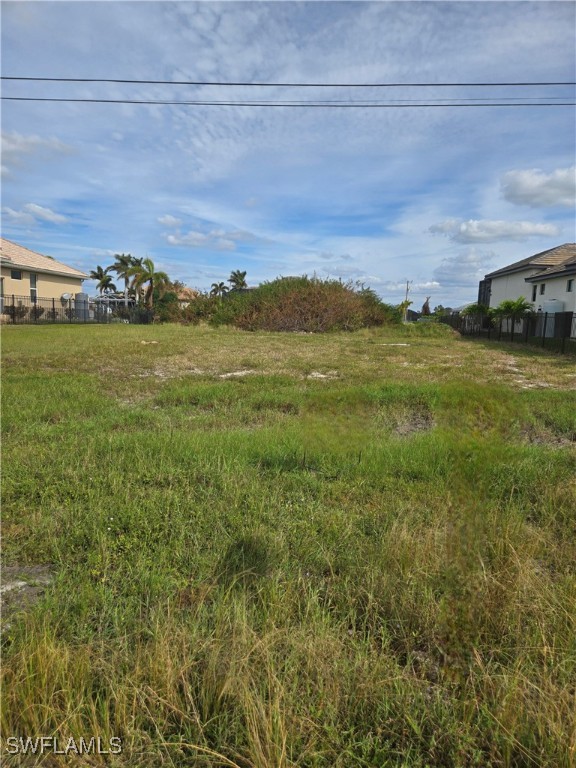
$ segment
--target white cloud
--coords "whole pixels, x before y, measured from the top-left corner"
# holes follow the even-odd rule
[[[489,270],[495,259],[495,254],[491,251],[485,252],[479,251],[474,247],[470,247],[467,251],[443,258],[439,266],[435,268],[433,273],[436,280],[444,287],[470,287],[477,286],[479,282]]]
[[[232,251],[236,249],[236,245],[230,235],[221,230],[214,230],[206,234],[192,230],[186,233],[178,232],[165,238],[170,245],[177,246],[187,246],[197,248],[209,248],[221,251]]]
[[[68,221],[67,217],[57,213],[48,208],[32,203],[29,203],[24,206],[24,210],[38,220],[51,222],[52,223],[64,223]]]
[[[409,281],[409,294],[411,294],[415,291],[425,291],[429,289],[441,288],[441,284],[435,280],[431,280],[427,281]],[[381,284],[381,288],[387,292],[403,294],[406,290],[406,281],[379,281]]]
[[[163,225],[169,227],[177,227],[183,224],[181,220],[169,214],[167,214],[158,218],[158,222]]]
[[[19,165],[25,157],[39,152],[52,154],[55,153],[68,153],[72,149],[67,145],[55,138],[42,138],[36,135],[24,135],[17,132],[4,132],[1,137],[2,147],[2,177],[11,177],[13,168]]]
[[[576,165],[570,168],[558,169],[548,175],[539,169],[521,170],[514,170],[507,173],[501,178],[501,190],[504,198],[513,204],[529,206],[534,208],[555,206],[570,207],[574,206],[576,201]]]
[[[168,215],[161,218],[163,224],[177,228],[172,234],[164,234],[167,243],[172,246],[185,246],[197,248],[206,248],[221,251],[235,251],[238,243],[255,243],[262,239],[250,231],[237,227],[233,227],[218,226],[214,218],[208,219],[194,215],[193,223],[196,228],[188,231],[183,231],[179,228],[180,220]]]
[[[523,221],[477,220],[462,221],[455,219],[448,219],[443,222],[430,226],[429,231],[434,234],[441,234],[445,235],[455,242],[466,243],[486,243],[507,240],[521,241],[531,237],[539,237],[558,236],[559,228],[552,224],[546,224]]]
[[[194,231],[190,231],[185,234],[179,232],[174,235],[169,235],[165,238],[169,244],[175,246],[183,246],[202,247],[208,243],[209,239],[205,234]]]
[[[16,224],[27,225],[31,225],[35,224],[35,219],[31,214],[24,211],[17,211],[7,206],[2,208],[2,212],[12,223]]]
[[[43,207],[33,203],[29,203],[24,205],[22,210],[17,211],[9,207],[3,208],[3,212],[14,224],[33,225],[43,221],[56,224],[62,224],[68,221],[67,217],[57,213],[48,208]]]

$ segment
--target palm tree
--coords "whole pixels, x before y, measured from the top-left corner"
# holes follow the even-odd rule
[[[501,302],[494,310],[494,315],[501,320],[508,319],[511,325],[511,334],[513,340],[515,327],[517,322],[533,313],[533,308],[531,303],[522,296],[515,300],[508,299]]]
[[[123,278],[125,283],[124,293],[125,303],[124,301],[126,307],[128,304],[128,292],[130,279],[129,270],[135,265],[135,261],[131,255],[122,253],[123,254],[116,254],[115,257],[116,260],[111,269],[116,272],[119,278]]]
[[[235,270],[232,271],[228,280],[233,290],[242,289],[248,287],[246,280],[246,271]]]
[[[523,297],[513,300],[509,299],[503,301],[494,309],[496,316],[508,318],[515,321],[520,319],[533,312],[532,304]]]
[[[105,292],[115,291],[116,287],[112,281],[112,277],[108,274],[112,267],[110,266],[105,268],[98,266],[90,272],[90,276],[92,279],[97,281],[97,288],[101,296]]]
[[[154,292],[158,291],[159,295],[163,294],[169,281],[168,275],[162,271],[156,271],[153,261],[149,257],[137,260],[137,263],[128,270],[128,275],[133,277],[132,285],[137,292],[147,286],[144,293],[144,303],[151,310],[153,306]]]
[[[481,303],[472,303],[463,308],[460,314],[463,316],[475,316],[473,315],[486,316],[489,312],[489,308],[485,305]]]
[[[229,290],[225,283],[221,282],[218,283],[214,282],[211,287],[210,295],[213,296],[219,297],[220,303],[222,299],[222,296],[228,292]]]

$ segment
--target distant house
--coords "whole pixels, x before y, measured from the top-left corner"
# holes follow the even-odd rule
[[[513,300],[523,297],[532,304],[535,310],[540,309],[547,312],[566,311],[576,312],[576,244],[569,243],[536,254],[495,271],[486,275],[479,285],[478,302],[493,308],[505,300]]]
[[[192,301],[198,297],[199,292],[186,286],[177,292],[177,297],[180,308],[186,308],[190,303]]]
[[[82,292],[82,282],[90,276],[77,269],[55,260],[51,257],[33,251],[3,238],[0,238],[0,265],[1,271],[0,296],[9,299],[13,296],[19,299],[26,299],[35,304],[36,298],[53,299],[61,299]]]

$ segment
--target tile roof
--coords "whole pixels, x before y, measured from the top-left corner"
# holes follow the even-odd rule
[[[490,273],[484,277],[491,278],[526,269],[534,268],[543,270],[548,268],[559,267],[566,261],[576,255],[576,243],[568,243],[536,254]]]
[[[178,300],[182,302],[186,301],[190,301],[196,298],[199,294],[199,292],[186,286],[180,290],[177,295]]]
[[[14,266],[45,273],[54,273],[59,275],[80,278],[88,278],[89,275],[75,268],[71,267],[56,260],[51,257],[40,254],[10,241],[4,238],[0,238],[0,262],[5,266]]]
[[[576,254],[573,256],[568,258],[561,264],[557,266],[552,266],[530,277],[526,278],[527,281],[539,281],[544,278],[553,277],[560,277],[565,274],[571,274],[576,273]]]

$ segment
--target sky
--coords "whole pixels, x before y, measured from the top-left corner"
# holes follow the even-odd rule
[[[376,2],[158,2],[154,0],[81,2],[2,2],[2,73],[5,78],[62,78],[274,84],[267,87],[4,80],[2,96],[140,101],[360,102],[365,106],[285,107],[30,101],[2,101],[2,234],[6,238],[86,271],[111,264],[117,252],[152,258],[157,268],[192,287],[207,291],[213,282],[227,281],[232,270],[245,270],[249,286],[281,276],[306,274],[359,282],[374,289],[386,302],[397,304],[408,294],[417,310],[428,295],[431,304],[455,307],[477,300],[478,282],[489,271],[566,242],[575,242],[575,178],[576,132],[574,112],[574,86],[444,86],[453,83],[573,83],[576,79],[575,4],[571,2],[428,1]],[[459,106],[447,99],[498,99],[514,107]],[[85,290],[95,295],[95,281],[86,281]],[[281,87],[283,83],[311,84],[315,87]],[[533,106],[538,98],[554,106]]]

